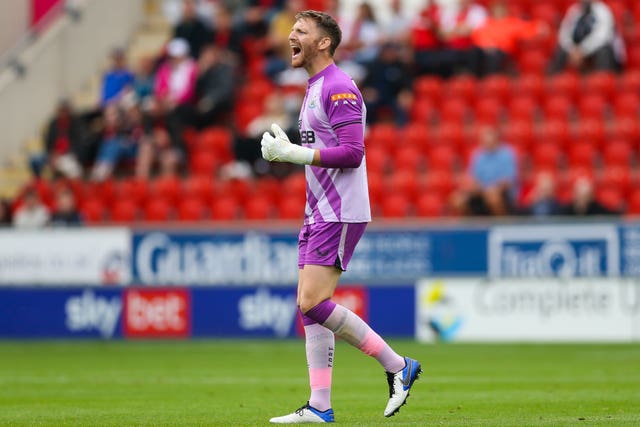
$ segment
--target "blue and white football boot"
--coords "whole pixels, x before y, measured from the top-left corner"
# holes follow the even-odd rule
[[[401,406],[405,404],[414,381],[418,378],[422,371],[420,363],[416,360],[406,357],[404,357],[406,365],[404,369],[394,374],[394,373],[387,372],[387,379],[389,387],[389,400],[384,411],[384,417],[390,417],[394,415],[399,411]]]

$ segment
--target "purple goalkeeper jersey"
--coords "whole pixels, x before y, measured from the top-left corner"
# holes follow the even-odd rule
[[[351,78],[334,64],[332,64],[309,79],[306,93],[299,117],[299,128],[303,146],[321,150],[320,155],[323,160],[323,149],[342,146],[346,149],[364,151],[364,129],[366,117],[366,108],[363,102],[361,93]],[[304,224],[328,222],[358,223],[371,221],[371,217],[365,158],[362,155],[362,160],[358,167],[326,167],[306,166],[305,171],[307,186]],[[355,126],[363,132],[349,133],[350,137],[339,140],[340,127]],[[341,159],[335,159],[335,150],[332,154],[333,163],[339,163]]]

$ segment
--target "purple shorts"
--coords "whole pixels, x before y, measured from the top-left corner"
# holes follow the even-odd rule
[[[298,265],[301,269],[305,264],[313,265],[334,266],[345,272],[357,244],[365,230],[367,223],[351,223],[328,222],[305,225],[304,224],[299,234],[299,252]]]

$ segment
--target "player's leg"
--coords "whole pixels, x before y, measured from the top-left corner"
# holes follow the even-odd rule
[[[364,353],[375,358],[384,368],[387,373],[390,392],[390,398],[384,416],[390,416],[397,412],[408,396],[410,387],[421,371],[420,364],[416,361],[399,355],[363,320],[349,309],[331,300],[341,274],[345,270],[359,240],[364,232],[366,224],[333,223],[319,225],[309,236],[306,255],[306,264],[300,273],[298,297],[298,301],[301,311],[309,318],[327,328]]]

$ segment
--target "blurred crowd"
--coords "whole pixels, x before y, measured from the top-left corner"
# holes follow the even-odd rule
[[[161,52],[152,52],[129,65],[124,49],[113,49],[110,68],[102,76],[99,105],[89,111],[76,111],[70,100],[61,101],[45,130],[43,152],[30,158],[34,176],[100,182],[125,175],[147,180],[158,176],[189,175],[192,136],[210,127],[225,127],[231,131],[233,160],[220,169],[223,178],[283,177],[299,169],[285,165],[269,165],[261,159],[257,139],[275,121],[297,142],[297,116],[307,80],[304,70],[291,70],[288,38],[296,12],[309,8],[324,10],[336,17],[344,33],[336,61],[358,82],[367,105],[369,123],[390,122],[401,128],[411,121],[411,109],[416,102],[413,86],[415,79],[428,74],[444,80],[467,73],[479,79],[496,74],[517,75],[520,71],[515,59],[525,41],[558,40],[543,73],[550,75],[569,69],[582,73],[601,71],[621,72],[625,63],[625,48],[618,23],[605,1],[578,0],[569,5],[557,26],[518,12],[517,2],[460,0],[441,2],[424,0],[418,13],[409,15],[401,0],[390,0],[384,18],[377,16],[376,1],[362,1],[353,15],[346,15],[338,0],[165,0],[164,13],[173,26],[172,37]],[[447,212],[465,215],[579,215],[617,213],[599,204],[593,197],[593,184],[587,180],[576,182],[571,200],[562,204],[555,198],[554,177],[542,174],[524,200],[520,194],[517,157],[496,128],[482,128],[478,150],[469,160],[467,177],[451,195]],[[27,187],[16,201],[0,203],[0,223],[22,226],[83,223],[70,188],[62,185],[46,204],[42,201],[35,186]]]

